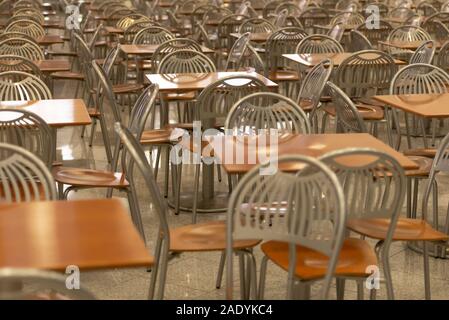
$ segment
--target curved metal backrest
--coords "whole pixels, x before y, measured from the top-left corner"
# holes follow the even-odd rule
[[[449,12],[449,1],[445,2],[442,6],[441,5],[440,12]]]
[[[343,12],[336,15],[331,19],[330,23],[331,25],[335,25],[337,23],[341,22],[345,25],[357,26],[365,22],[365,18],[361,14],[354,12]]]
[[[154,26],[154,22],[150,21],[136,21],[128,26],[124,31],[124,42],[129,44],[133,43],[134,39],[137,34],[137,33],[146,28]]]
[[[304,53],[341,53],[345,51],[342,46],[339,42],[332,38],[328,36],[324,35],[312,35],[303,39],[298,45],[295,52],[299,54]]]
[[[331,28],[327,34],[330,37],[334,39],[339,42],[340,42],[342,38],[345,31],[345,27],[343,22],[338,22]]]
[[[122,3],[113,3],[115,4],[111,4],[104,8],[103,13],[104,16],[106,17],[110,17],[111,13],[117,10],[121,10],[124,9],[129,10],[129,8],[127,6]]]
[[[268,91],[267,87],[261,80],[249,75],[232,75],[216,81],[205,88],[200,94],[197,99],[194,118],[202,122],[203,128],[210,127],[206,121],[215,120],[219,118],[225,118],[234,104],[244,97],[256,92],[261,92]]]
[[[19,32],[24,33],[32,37],[37,38],[41,37],[45,35],[45,31],[42,27],[42,26],[32,20],[16,20],[9,24],[5,29],[6,32]]]
[[[365,50],[372,50],[373,48],[372,44],[364,34],[360,32],[355,30],[351,30],[350,35],[350,40],[349,44],[350,50],[351,52],[355,52]]]
[[[225,71],[226,70],[230,69],[228,68],[233,68],[237,69],[240,64],[242,60],[248,45],[249,44],[250,34],[251,33],[247,32],[243,34],[234,42],[234,43],[228,55]]]
[[[261,18],[252,18],[245,21],[240,25],[239,32],[241,34],[248,32],[255,33],[265,33],[272,32],[276,29],[274,25],[269,21]]]
[[[37,201],[42,200],[57,200],[54,180],[49,170],[43,162],[32,153],[18,146],[7,143],[0,143],[0,201],[5,203]]]
[[[95,299],[95,296],[84,288],[73,290],[69,290],[66,283],[67,277],[55,272],[32,269],[12,268],[2,268],[0,271],[0,283],[1,283],[8,287],[8,283],[11,283],[10,289],[0,292],[0,300],[91,300]],[[17,289],[12,289],[17,282],[23,284],[23,287],[32,288],[32,291]]]
[[[21,71],[33,74],[43,80],[43,75],[38,66],[32,61],[24,57],[15,55],[0,55],[0,72],[9,71]]]
[[[330,256],[320,298],[327,298],[330,285],[341,246],[343,242],[346,218],[343,192],[336,175],[325,165],[317,159],[300,155],[281,156],[276,163],[268,163],[257,166],[243,176],[239,183],[233,191],[229,202],[227,216],[227,282],[226,299],[232,299],[233,273],[233,241],[247,239],[274,240],[288,243],[289,251],[289,260],[287,294],[287,299],[292,299],[292,288],[297,262],[297,244]],[[273,175],[260,175],[261,169],[267,169],[271,165],[276,165],[278,169]],[[302,168],[288,172],[282,171],[282,167],[289,168]],[[267,212],[262,208],[269,208],[271,218],[267,218]]]
[[[262,16],[264,19],[268,19],[271,14],[275,13],[276,9],[279,5],[280,4],[284,3],[283,2],[282,0],[272,0],[266,2],[262,11]]]
[[[172,52],[180,50],[187,50],[185,49],[201,52],[201,46],[197,42],[192,39],[188,38],[176,38],[167,41],[158,46],[152,56],[152,69],[154,73],[156,73],[160,62],[164,56]]]
[[[274,19],[273,24],[277,30],[278,29],[284,27],[286,23],[286,20],[288,16],[288,11],[289,10],[285,9],[283,10],[277,14],[277,15]]]
[[[215,7],[206,11],[203,15],[201,22],[203,25],[206,21],[213,20],[220,20],[229,15],[231,15],[234,13],[233,12],[226,8],[219,7]]]
[[[376,1],[372,1],[374,2],[369,2],[365,4],[361,11],[362,14],[366,16],[370,16],[373,13],[371,8],[374,6],[375,6],[379,13],[380,17],[384,17],[388,14],[389,10],[389,8],[387,4]]]
[[[347,94],[351,97],[361,97],[370,96],[386,92],[389,88],[392,79],[397,72],[398,68],[393,58],[386,53],[376,50],[367,50],[356,52],[342,62],[337,69],[333,77],[333,82]]]
[[[5,32],[0,34],[0,42],[12,38],[23,38],[36,43],[36,39],[24,33],[18,32]]]
[[[31,20],[41,25],[44,23],[44,17],[40,15],[31,13],[27,14],[23,13],[18,15],[17,14],[13,15],[7,22],[6,25],[10,25],[12,22],[20,20]]]
[[[52,99],[52,95],[46,84],[39,78],[29,73],[18,71],[8,71],[0,73],[0,101],[11,100],[25,101],[36,100],[45,100]]]
[[[281,133],[302,133],[307,134],[311,132],[309,121],[306,114],[299,105],[292,100],[282,95],[273,93],[263,92],[265,93],[255,93],[245,97],[235,103],[229,112],[225,124],[225,129],[231,130],[235,134],[252,134],[259,130],[267,130],[274,129]]]
[[[449,71],[449,40],[442,45],[437,55],[435,65],[436,65],[441,68],[447,72]]]
[[[163,58],[158,67],[157,73],[165,74],[174,73],[204,73],[215,72],[216,68],[214,64],[211,59],[204,54],[200,52],[192,50],[179,50],[168,54]]]
[[[408,25],[409,26],[401,26],[397,28],[394,29],[389,35],[387,39],[387,41],[391,42],[398,41],[420,41],[431,40],[430,36],[425,30],[420,27],[416,26],[412,26]]]
[[[425,1],[423,1],[419,3],[416,8],[416,11],[426,17],[430,16],[433,14],[438,13],[438,10],[431,4]]]
[[[113,20],[120,19],[131,14],[133,14],[136,12],[135,10],[123,7],[118,7],[113,10],[109,11],[109,13],[106,17],[109,19]]]
[[[5,55],[15,55],[22,56],[31,60],[44,60],[44,55],[42,49],[35,42],[28,40],[24,38],[10,38],[0,42],[0,54]]]
[[[91,63],[94,59],[93,55],[88,45],[80,35],[74,32],[74,40],[79,51],[78,55],[80,63],[80,68],[85,78],[86,83],[86,87],[91,88],[96,88],[97,83],[95,74],[92,68],[92,64]]]
[[[409,61],[410,64],[418,63],[431,64],[435,53],[436,47],[435,42],[431,40],[427,41],[417,48],[411,57]]]
[[[349,6],[354,5],[359,6],[359,5],[358,1],[354,0],[339,0],[335,6],[335,9],[340,10],[344,10],[348,8]]]
[[[436,20],[432,20],[428,21],[425,21],[422,26],[431,36],[433,40],[444,42],[445,41],[449,38],[449,28],[444,24],[440,21]]]
[[[173,39],[176,37],[169,31],[161,27],[153,26],[149,27],[147,27],[139,31],[136,35],[133,41],[133,44],[160,44],[168,40]]]
[[[388,17],[391,18],[406,19],[414,15],[415,15],[415,13],[412,9],[408,8],[404,8],[400,7],[401,8],[395,8],[391,10],[388,14]]]
[[[448,92],[449,82],[449,75],[443,70],[438,67],[428,64],[415,63],[407,66],[400,70],[398,72],[394,77],[391,83],[390,90],[390,94],[402,95],[405,94],[439,94]]]
[[[360,32],[364,34],[367,38],[374,46],[378,46],[378,41],[385,41],[388,37],[388,35],[392,32],[393,28],[391,24],[381,19],[378,22],[378,26],[375,27],[377,28],[370,28],[367,23],[363,23],[356,28],[355,30]]]
[[[336,128],[337,133],[344,132],[366,133],[368,132],[364,122],[359,112],[354,104],[348,96],[339,88],[334,84],[328,80],[326,87],[332,99],[336,112],[336,119],[337,123]]]
[[[308,8],[302,12],[298,18],[303,27],[309,32],[315,28],[313,26],[317,24],[321,24],[325,25],[329,23],[330,22],[330,18],[329,13],[326,9],[322,8]]]
[[[124,30],[128,28],[131,25],[137,22],[139,22],[152,21],[146,16],[138,13],[134,13],[123,17],[116,23],[116,27],[121,29]]]
[[[120,51],[120,44],[118,43],[108,51],[104,60],[103,67],[105,74],[108,78],[110,78],[112,69],[114,65]]]
[[[47,165],[48,168],[51,168],[54,159],[55,143],[51,129],[47,123],[42,118],[35,114],[24,110],[12,109],[0,109],[0,142],[7,143],[19,146],[29,151],[36,156]]]
[[[292,2],[282,2],[276,7],[275,12],[277,14],[279,14],[285,10],[287,10],[286,16],[287,15],[298,16],[301,14],[302,10],[296,3]]]
[[[128,126],[131,133],[133,133],[136,139],[140,140],[146,124],[147,120],[150,115],[155,116],[155,105],[156,101],[159,91],[159,86],[156,84],[151,84],[142,92],[136,101],[131,111],[130,120]]]

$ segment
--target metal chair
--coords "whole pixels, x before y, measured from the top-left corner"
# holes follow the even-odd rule
[[[413,54],[410,59],[409,64],[419,63],[430,64],[432,63],[436,48],[435,42],[431,40],[425,42],[419,47],[417,48]]]
[[[0,196],[3,203],[9,203],[26,202],[44,200],[56,200],[55,184],[47,167],[38,157],[29,151],[18,146],[7,143],[0,143],[0,173],[2,177]]]
[[[342,40],[345,30],[345,26],[343,22],[339,22],[335,24],[334,24],[332,28],[328,31],[327,35],[335,40],[339,42]]]
[[[145,21],[151,22],[151,19],[144,15],[139,13],[135,13],[123,17],[116,23],[116,27],[125,30],[131,25],[137,22],[147,22]]]
[[[0,73],[0,100],[17,100],[21,101],[38,100],[45,100],[52,99],[52,95],[46,84],[39,78],[29,73],[18,71],[6,71]]]
[[[344,237],[346,216],[343,192],[335,174],[321,162],[311,157],[294,155],[281,157],[273,164],[268,163],[257,166],[245,175],[232,193],[227,212],[227,246],[226,299],[232,299],[234,282],[233,273],[233,247],[236,241],[255,239],[266,240],[260,247],[265,254],[261,266],[259,299],[263,297],[265,277],[268,259],[272,261],[288,273],[286,299],[309,298],[311,280],[324,280],[319,297],[327,300],[331,283],[337,264]],[[247,252],[252,284],[256,281],[256,264],[251,252]],[[313,253],[322,263],[318,269],[305,263]],[[278,169],[273,175],[261,175],[260,170],[268,167],[275,164]],[[302,167],[300,171],[295,170],[291,172],[283,171],[282,166]],[[257,296],[257,288],[254,284],[249,291],[253,292],[253,297]],[[295,296],[294,284],[295,280],[299,293]],[[270,211],[269,218],[263,208],[268,207]],[[315,271],[316,278],[309,276]],[[322,205],[316,206],[317,201]]]
[[[35,42],[36,42],[36,39],[26,34],[19,32],[2,32],[4,33],[0,34],[0,42],[12,38],[24,38],[30,41]]]
[[[195,41],[189,38],[177,38],[168,40],[157,47],[155,51],[152,56],[152,69],[155,74],[158,68],[159,63],[162,61],[163,57],[172,52],[180,50],[193,50],[201,52],[201,46]]]
[[[215,72],[216,68],[213,62],[204,54],[198,51],[185,49],[186,50],[178,50],[170,53],[165,56],[161,61],[156,72],[161,74],[180,73],[202,73]]]
[[[416,12],[426,17],[432,16],[431,15],[439,12],[432,4],[426,1],[421,1],[416,7]]]
[[[358,26],[363,23],[365,22],[365,18],[360,14],[356,12],[343,12],[336,15],[331,19],[330,24],[330,25],[334,25],[341,22],[346,26]]]
[[[260,18],[250,18],[242,23],[239,28],[239,33],[242,34],[247,32],[254,33],[269,33],[273,32],[276,28],[275,27],[270,21]]]
[[[366,50],[372,50],[373,48],[372,44],[364,34],[360,32],[355,30],[351,30],[350,35],[350,40],[348,45],[350,49],[351,52],[356,52]]]
[[[378,28],[369,28],[366,23],[363,23],[353,30],[360,32],[367,37],[368,40],[372,43],[375,48],[378,48],[378,42],[380,41],[384,41],[386,40],[393,29],[392,25],[386,21],[385,21],[381,19],[378,21]]]
[[[308,8],[303,11],[298,18],[301,24],[304,28],[304,30],[310,34],[316,33],[314,25],[325,25],[329,24],[331,18],[330,17],[329,13],[326,9],[318,7]]]
[[[28,40],[24,38],[10,38],[0,42],[0,55],[16,55],[21,56],[33,61],[38,60],[44,60],[44,54],[41,48],[35,42]]]
[[[39,24],[32,20],[18,20],[11,23],[5,28],[5,32],[19,32],[24,33],[34,38],[38,38],[43,36],[45,35],[45,31],[40,24]]]
[[[442,44],[440,49],[436,57],[435,65],[439,67],[447,72],[449,72],[449,41],[446,41],[446,42]]]
[[[445,42],[449,37],[449,28],[444,24],[440,21],[436,20],[426,20],[422,25],[423,29],[424,29],[431,35],[432,39],[436,41]]]
[[[404,21],[414,15],[415,15],[415,13],[412,9],[408,8],[400,7],[399,7],[392,9],[388,14],[388,18],[403,19]]]
[[[262,60],[255,50],[249,42],[250,35],[249,31],[239,37],[234,43],[227,57],[226,65],[224,69],[227,71],[245,69],[255,67],[255,70],[265,72],[265,66]]]
[[[154,26],[154,23],[151,21],[135,21],[135,22],[131,24],[127,27],[124,30],[123,42],[127,44],[129,44],[133,43],[135,37],[138,32],[146,28]]]
[[[387,39],[388,42],[399,42],[422,41],[426,41],[431,40],[430,36],[425,30],[420,27],[407,25],[409,26],[402,26],[394,29],[389,35]],[[410,57],[410,51],[390,46],[387,46],[387,52],[392,55],[404,60],[408,61]]]
[[[43,75],[38,66],[32,61],[24,57],[16,55],[0,55],[0,72],[9,71],[21,71],[33,74],[41,79],[44,79]]]
[[[300,54],[307,53],[341,53],[345,51],[342,46],[339,42],[332,38],[328,36],[324,35],[311,35],[301,40],[296,49],[296,53]]]
[[[139,31],[134,38],[133,43],[134,44],[160,44],[168,40],[173,39],[176,37],[169,31],[161,27],[151,26],[152,27],[147,27]]]

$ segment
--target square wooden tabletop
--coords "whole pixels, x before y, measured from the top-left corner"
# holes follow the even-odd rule
[[[0,205],[0,268],[31,268],[51,270],[65,270],[68,265],[75,265],[82,269],[96,269],[124,267],[150,266],[153,260],[149,254],[142,239],[135,228],[125,207],[118,199],[99,199],[97,200],[45,201]]]
[[[7,108],[10,109],[23,109],[34,113],[41,117],[52,127],[76,126],[83,125],[87,125],[91,124],[91,119],[83,99],[52,99],[50,100],[20,101],[0,101],[0,108],[3,109]]]
[[[205,138],[211,145],[214,155],[222,165],[228,174],[239,174],[246,173],[259,163],[260,159],[265,160],[269,160],[275,149],[277,153],[276,158],[285,155],[304,155],[314,157],[319,157],[329,152],[349,148],[370,148],[385,152],[395,158],[401,165],[405,169],[417,169],[418,165],[401,153],[395,150],[380,140],[369,134],[351,134],[312,134],[308,135],[294,134],[280,135],[277,140],[273,135],[275,140],[270,142],[270,138],[265,135],[265,141],[263,146],[259,146],[260,136],[242,136],[238,137],[232,136],[210,136]],[[366,161],[366,157],[350,157],[351,164],[358,165]],[[291,164],[280,168],[281,170],[290,171],[294,171],[302,169]],[[278,147],[271,147],[276,144]]]
[[[150,55],[154,54],[154,53],[160,45],[159,44],[149,45],[143,44],[139,45],[131,44],[124,44],[120,46],[120,48],[126,55]],[[203,46],[201,46],[201,51],[206,54],[216,53],[215,52],[215,51],[207,47]]]
[[[266,42],[271,34],[271,33],[266,32],[264,33],[250,33],[250,41],[257,42]],[[239,33],[230,33],[231,36],[235,38],[239,38],[243,35]]]
[[[62,71],[70,71],[71,67],[71,65],[70,61],[66,60],[60,60],[52,59],[50,60],[45,60],[33,61],[38,67],[42,73],[47,73]]]
[[[449,93],[445,93],[443,94],[421,94],[399,95],[381,95],[373,96],[372,98],[392,107],[400,109],[406,112],[427,118],[445,118],[449,117]]]
[[[392,47],[400,49],[409,50],[415,50],[422,45],[422,44],[427,41],[423,41],[419,40],[421,41],[378,41],[378,45],[379,44],[383,46]],[[434,41],[436,48],[441,48],[442,44],[442,43],[438,41]]]
[[[318,64],[322,61],[326,59],[330,59],[333,63],[335,67],[341,64],[347,58],[354,54],[349,52],[345,52],[341,53],[327,53],[305,54],[283,54],[283,57],[292,61],[296,62],[300,64],[308,67],[312,67]],[[405,61],[394,59],[395,63],[398,65],[405,65],[406,63]],[[364,54],[369,60],[369,56],[373,56],[373,54]]]
[[[53,35],[47,34],[37,39],[37,44],[45,46],[55,44],[60,44],[65,43],[60,35]]]
[[[229,76],[236,76],[241,75],[252,76],[264,82],[267,87],[276,88],[278,85],[265,77],[255,72],[241,72],[223,72],[201,73],[164,74],[147,74],[146,76],[148,81],[159,85],[159,91],[182,91],[201,90],[205,88],[209,85],[219,80]]]
[[[114,26],[105,26],[104,29],[106,32],[106,33],[111,34],[123,34],[124,32],[124,30],[120,28],[118,28]]]

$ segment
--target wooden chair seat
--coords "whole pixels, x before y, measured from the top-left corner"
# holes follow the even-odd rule
[[[137,60],[138,61],[136,64],[136,60],[132,60],[127,61],[127,69],[130,70],[135,70],[137,67],[138,66],[140,70],[151,70],[152,68],[152,64],[151,60],[146,60]]]
[[[399,218],[393,237],[393,241],[445,241],[449,239],[449,236],[432,228],[426,221],[419,219]],[[357,233],[368,236],[368,237],[381,240],[385,238],[389,227],[390,221],[389,219],[375,218],[370,219],[350,219],[347,223],[347,228]]]
[[[82,81],[84,80],[84,75],[80,73],[76,72],[68,71],[58,71],[60,72],[55,72],[51,74],[51,77],[55,79],[75,80]]]
[[[418,156],[423,157],[434,158],[436,154],[437,150],[436,148],[417,148],[415,149],[411,149],[403,151],[403,154],[407,156]]]
[[[51,56],[63,56],[76,57],[78,55],[77,52],[71,51],[55,51],[51,50],[46,52]]]
[[[174,252],[203,251],[222,251],[226,249],[226,223],[223,221],[212,221],[203,223],[188,225],[177,228],[170,229],[170,251]],[[240,240],[234,242],[233,248],[238,249],[251,248],[259,244],[261,240]]]
[[[305,99],[301,99],[299,103],[299,106],[306,112],[311,112],[313,108],[313,102],[311,100]]]
[[[166,128],[162,129],[154,129],[143,132],[141,138],[140,143],[144,145],[147,144],[171,144],[177,141],[184,134],[184,130],[177,128]]]
[[[356,108],[360,113],[364,120],[383,120],[384,118],[384,112],[383,108],[374,105],[360,104],[356,104]],[[333,104],[329,104],[325,106],[324,106],[323,110],[327,113],[334,117],[336,116],[336,110],[334,105]]]
[[[412,177],[416,176],[427,177],[430,173],[430,172],[432,165],[433,159],[427,157],[417,156],[408,156],[408,158],[415,162],[419,165],[419,169],[410,170],[406,170],[405,172],[407,176],[411,176]]]
[[[293,70],[277,70],[269,73],[269,77],[268,78],[273,81],[299,81],[300,77],[298,72]]]
[[[187,101],[195,99],[196,95],[196,92],[194,91],[190,91],[186,92],[183,92],[179,93],[175,92],[171,93],[162,93],[161,95],[163,100],[168,101]]]
[[[171,123],[164,126],[167,128],[178,128],[191,131],[193,130],[193,123]],[[226,118],[224,117],[221,117],[217,118],[213,127],[217,129],[223,128],[226,120]]]
[[[104,47],[108,46],[108,41],[104,40],[99,40],[101,41],[96,41],[94,45],[96,47]]]
[[[101,59],[95,59],[95,62],[98,62],[96,63],[102,66],[104,64],[105,60],[104,58],[99,58]],[[115,65],[119,64],[123,62],[123,58],[117,57],[114,62],[114,66]]]
[[[129,83],[124,83],[122,84],[117,84],[113,85],[113,90],[114,94],[123,94],[136,93],[140,91],[144,88],[143,84]]]
[[[69,185],[83,187],[83,186],[90,187],[102,187],[125,188],[129,186],[129,184],[125,177],[123,173],[116,173],[105,171],[96,170],[80,168],[74,168],[58,166],[57,167],[53,167],[52,172],[54,178],[57,182]]]
[[[369,276],[370,273],[367,273],[367,267],[373,265],[379,265],[374,251],[367,241],[353,238],[349,238],[344,241],[335,271],[335,275],[340,276],[351,276],[362,277]],[[297,260],[295,273],[300,279],[309,280],[322,278],[325,276],[328,266],[329,258],[321,252],[297,245],[296,250]],[[261,248],[264,253],[270,260],[283,269],[288,271],[289,259],[289,246],[287,242],[273,241],[269,241],[262,244]]]
[[[98,108],[94,107],[90,107],[88,108],[87,108],[89,116],[91,117],[98,118],[102,115],[101,114]]]

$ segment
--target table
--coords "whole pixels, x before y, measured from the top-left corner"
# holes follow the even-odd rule
[[[392,47],[405,50],[415,50],[422,45],[422,44],[427,41],[391,41],[393,42],[387,41],[378,41],[378,44],[385,46]],[[436,48],[441,48],[442,44],[442,43],[438,41],[434,41]]]
[[[37,42],[38,44],[43,46],[47,46],[55,44],[60,44],[65,43],[60,35],[53,35],[47,34],[37,39]]]
[[[37,61],[33,61],[38,67],[42,73],[49,73],[61,71],[70,71],[71,67],[71,65],[70,61],[66,60],[41,60]]]
[[[306,54],[282,54],[285,58],[298,63],[307,67],[312,67],[318,64],[322,61],[326,59],[330,59],[333,63],[335,67],[339,65],[346,59],[355,53],[345,52],[343,53],[328,53]],[[405,61],[394,59],[395,63],[398,65],[405,65],[406,63]],[[367,54],[365,55],[368,59],[369,57],[374,55],[372,54]]]
[[[124,32],[124,30],[123,29],[112,26],[105,26],[104,29],[107,32],[105,33],[112,34],[123,34]]]
[[[145,56],[154,54],[154,53],[160,45],[158,44],[150,45],[140,44],[142,45],[128,44],[124,44],[120,46],[120,48],[126,55],[134,55]],[[206,54],[210,54],[215,53],[215,51],[211,49],[204,46],[201,46],[201,51]]]
[[[396,159],[404,169],[417,169],[418,165],[407,157],[392,148],[380,140],[369,134],[363,133],[351,133],[347,134],[311,134],[307,135],[297,134],[286,134],[279,136],[279,140],[275,140],[277,143],[277,155],[280,156],[289,154],[304,155],[314,157],[319,157],[329,152],[349,148],[371,148],[385,152]],[[267,154],[270,149],[269,138],[266,138],[267,146],[261,148],[257,148],[255,143],[248,143],[250,139],[257,139],[261,136],[242,136],[238,137],[232,136],[210,136],[205,138],[212,146],[215,156],[228,174],[243,174],[249,171],[259,163],[259,158],[269,159]],[[292,171],[296,171],[302,168],[288,164],[280,168],[281,170]],[[350,161],[355,164],[363,162],[366,156],[359,157],[351,157]],[[250,153],[253,157],[253,162],[248,156]],[[242,158],[236,158],[237,153]],[[230,152],[233,150],[231,155],[225,153]]]
[[[108,268],[125,267],[149,266],[154,262],[132,222],[126,209],[118,199],[101,199],[97,200],[43,201],[0,205],[0,268],[26,268],[65,271],[67,266],[76,264],[81,270]]]
[[[267,41],[271,33],[250,33],[250,41],[262,43]],[[239,38],[243,35],[239,33],[231,33],[230,35],[235,38]]]

